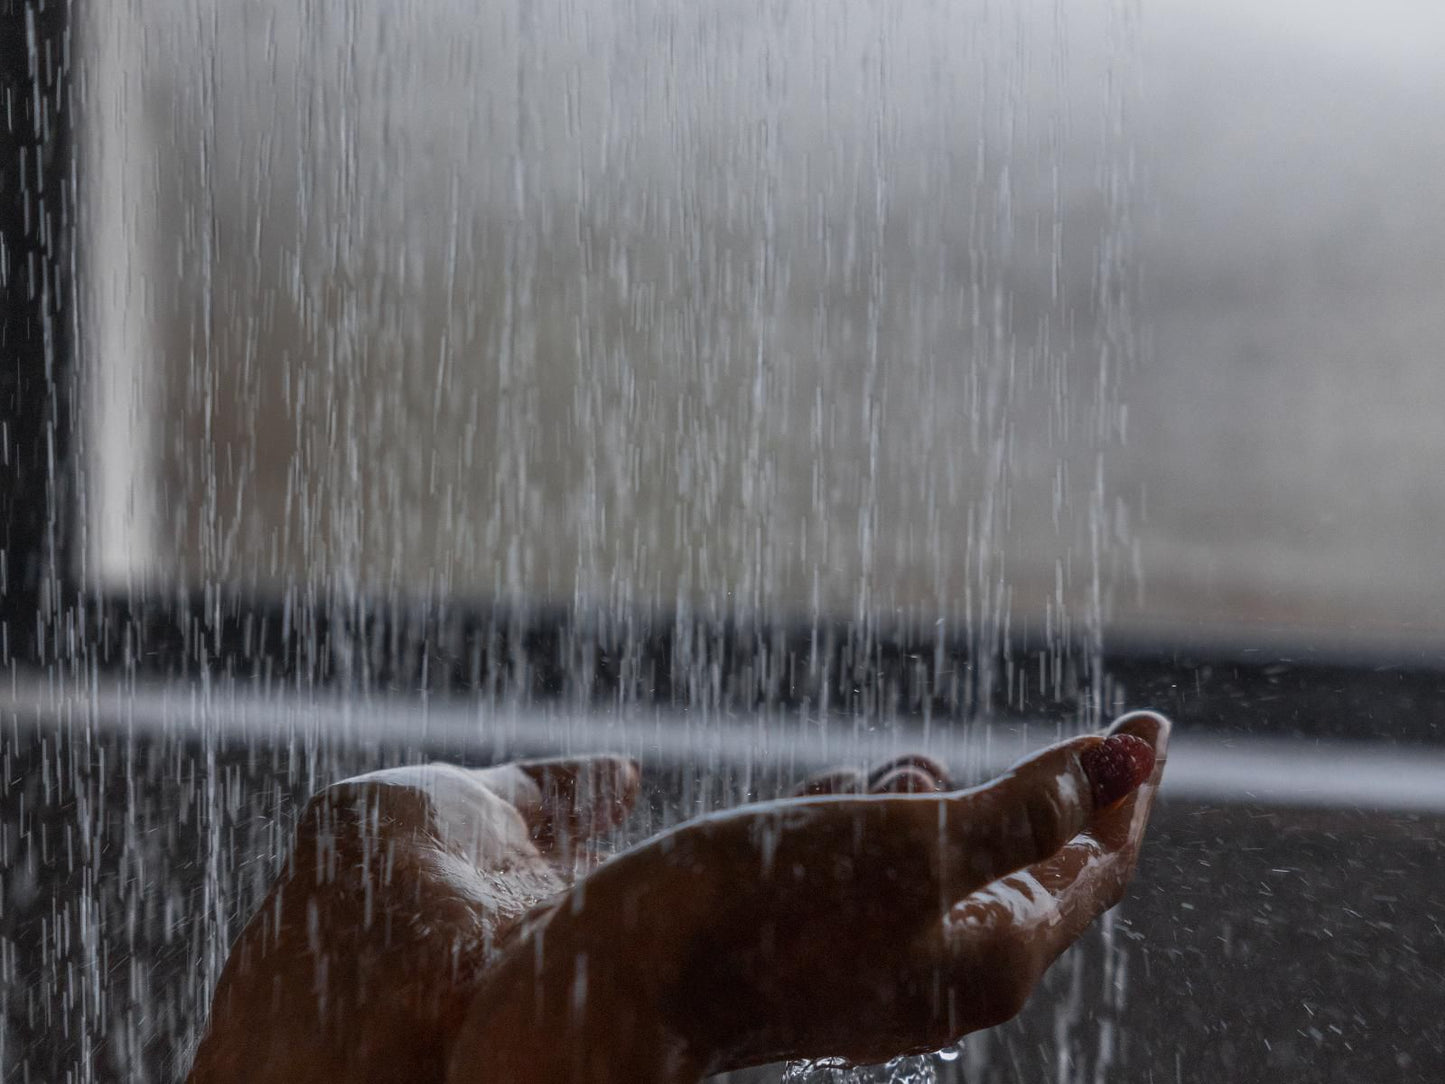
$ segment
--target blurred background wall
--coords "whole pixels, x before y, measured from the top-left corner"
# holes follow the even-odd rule
[[[85,347],[98,390],[91,569],[104,578],[271,586],[302,582],[385,592],[851,615],[871,611],[1160,635],[1271,636],[1359,646],[1439,636],[1445,579],[1435,573],[1445,502],[1441,478],[1445,229],[1434,187],[1445,161],[1445,74],[1435,54],[1445,14],[1429,3],[1131,4],[606,4],[229,4],[147,0],[92,12],[97,97],[107,118],[88,135],[98,167],[88,206],[113,247],[90,271],[96,320]]]

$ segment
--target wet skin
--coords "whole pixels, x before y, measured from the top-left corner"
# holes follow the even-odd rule
[[[689,822],[587,872],[586,840],[623,820],[639,790],[638,766],[615,756],[517,763],[478,771],[438,765],[382,771],[336,784],[311,800],[302,817],[293,854],[227,960],[190,1078],[192,1084],[250,1081],[434,1082],[504,1084],[694,1082],[709,1073],[790,1057],[844,1056],[863,1063],[936,1048],[1014,1016],[1051,962],[1125,892],[1165,760],[1169,724],[1153,713],[1134,713],[1110,728],[1148,743],[1155,763],[1122,768],[1102,735],[1082,737],[1047,748],[984,787],[952,791],[943,767],[923,757],[900,758],[869,775],[839,771],[807,780],[792,799],[746,807]]]

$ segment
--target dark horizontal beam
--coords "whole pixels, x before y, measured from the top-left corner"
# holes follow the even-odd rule
[[[420,695],[478,695],[499,700],[560,701],[582,706],[639,705],[747,711],[768,708],[880,718],[1083,718],[1144,705],[1168,712],[1183,726],[1244,733],[1445,743],[1445,666],[1437,653],[1351,655],[1300,648],[1252,651],[1249,644],[1109,640],[1101,658],[1024,632],[999,643],[932,622],[880,621],[863,627],[844,621],[787,621],[658,612],[587,612],[456,603],[410,604],[341,603],[299,592],[288,598],[212,594],[145,603],[105,598],[74,612],[63,639],[81,647],[78,662],[97,671],[176,679],[207,675],[294,685]]]

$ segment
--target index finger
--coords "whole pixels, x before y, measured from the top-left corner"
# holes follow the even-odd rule
[[[1151,742],[1155,750],[1155,766],[1148,779],[1118,804],[1101,812],[1083,831],[1052,856],[958,901],[945,920],[944,933],[951,952],[964,959],[991,938],[1006,937],[1018,945],[1017,959],[1032,961],[1033,971],[1039,971],[1066,949],[1098,915],[1119,901],[1130,880],[1166,759],[1170,723],[1154,712],[1137,712],[1119,719],[1109,730],[1109,735],[1126,734]]]

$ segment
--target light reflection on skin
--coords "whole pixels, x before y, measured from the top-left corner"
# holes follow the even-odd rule
[[[947,921],[954,924],[981,925],[993,919],[993,910],[1001,911],[998,921],[1018,923],[1037,922],[1053,902],[1051,896],[1047,898],[1042,886],[1029,872],[1009,876],[974,894],[967,900],[954,906]],[[988,918],[983,917],[985,912],[989,912]]]

